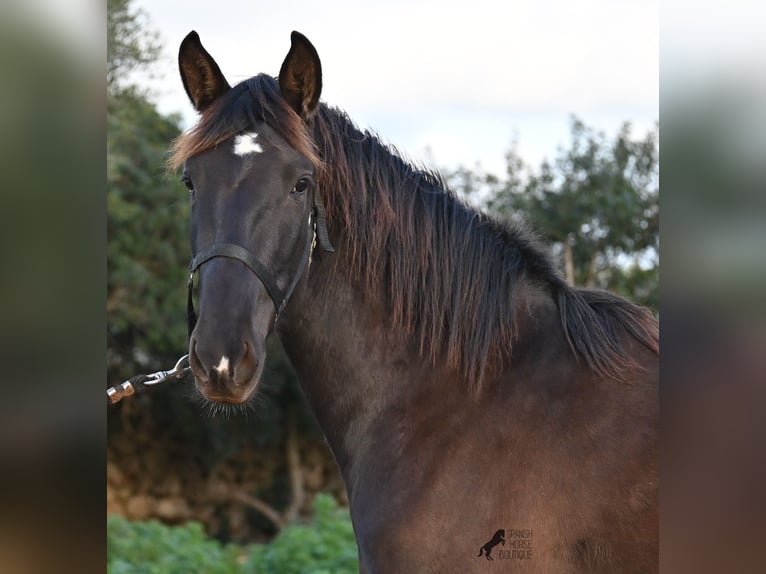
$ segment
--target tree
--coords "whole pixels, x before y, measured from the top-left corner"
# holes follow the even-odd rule
[[[189,213],[189,203],[182,186],[169,180],[162,165],[168,143],[180,133],[177,118],[160,116],[149,101],[135,94],[122,93],[110,107],[107,119],[107,297],[109,369],[121,381],[137,373],[144,372],[149,365],[174,363],[186,346],[185,317],[185,283],[187,276],[187,264],[190,254],[186,231]]]
[[[513,146],[507,155],[507,169],[504,179],[482,173],[474,174],[462,168],[447,178],[462,192],[482,190],[485,208],[503,217],[525,216],[552,244],[567,279],[572,284],[613,290],[656,309],[658,284],[659,204],[658,150],[656,129],[638,140],[632,138],[630,123],[624,123],[612,142],[574,117],[571,126],[571,146],[560,150],[554,164],[545,161],[535,170],[525,165]]]
[[[164,169],[164,160],[169,142],[180,134],[179,117],[159,115],[149,96],[129,81],[130,73],[147,67],[156,59],[159,49],[157,33],[147,31],[143,12],[135,9],[130,0],[109,0],[107,15],[107,268],[108,365],[111,382],[124,380],[152,365],[173,363],[185,347],[184,308],[184,284],[189,250],[186,234],[189,206],[182,186],[170,180]]]
[[[134,8],[131,0],[108,0],[107,11],[107,89],[111,95],[128,88],[125,79],[130,73],[147,67],[157,59],[160,48],[158,33],[147,30],[144,11]],[[136,86],[130,86],[133,90]]]

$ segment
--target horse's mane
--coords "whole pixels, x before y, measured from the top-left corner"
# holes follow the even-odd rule
[[[265,121],[318,166],[318,190],[327,205],[330,226],[343,229],[345,241],[340,250],[348,260],[351,277],[367,290],[382,289],[393,323],[415,336],[421,356],[434,363],[444,358],[478,388],[493,358],[508,358],[513,344],[518,316],[530,281],[548,286],[558,307],[567,340],[575,355],[583,358],[596,373],[621,380],[625,371],[636,366],[619,333],[626,330],[651,350],[658,351],[658,325],[650,312],[608,292],[574,289],[563,281],[547,251],[522,223],[501,222],[464,204],[447,186],[438,174],[417,168],[372,133],[359,130],[343,112],[321,103],[310,129],[280,96],[276,80],[261,74],[232,88],[204,113],[198,125],[175,142],[169,165],[177,169],[187,158],[252,128],[256,121]]]

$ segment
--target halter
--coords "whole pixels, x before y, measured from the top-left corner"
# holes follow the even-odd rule
[[[267,268],[258,258],[245,248],[235,244],[225,243],[216,243],[198,252],[193,258],[190,264],[191,273],[188,282],[187,316],[189,336],[190,338],[197,321],[193,303],[193,281],[195,273],[206,262],[217,257],[223,257],[237,260],[245,264],[256,276],[264,286],[274,302],[276,310],[274,321],[275,325],[291,296],[298,282],[310,263],[311,253],[317,240],[324,251],[335,252],[329,238],[326,223],[327,214],[323,204],[317,194],[312,191],[312,207],[308,220],[309,231],[307,241],[299,267],[287,290],[283,292]]]

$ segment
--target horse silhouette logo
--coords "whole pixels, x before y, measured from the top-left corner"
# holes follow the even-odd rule
[[[491,556],[491,552],[493,548],[499,544],[505,545],[505,529],[498,529],[489,541],[482,546],[481,545],[480,551],[477,557],[481,557],[483,552],[487,560],[494,560]]]

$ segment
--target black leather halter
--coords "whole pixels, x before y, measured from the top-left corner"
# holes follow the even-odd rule
[[[217,243],[203,249],[194,256],[190,264],[191,273],[188,282],[187,316],[189,336],[190,338],[197,321],[193,303],[193,281],[196,271],[206,262],[217,257],[224,257],[238,260],[246,265],[262,283],[273,300],[276,311],[274,319],[275,325],[291,296],[298,282],[308,266],[310,261],[312,251],[317,240],[324,251],[334,252],[334,247],[330,244],[326,223],[326,211],[318,195],[314,191],[312,201],[312,207],[308,221],[309,230],[307,241],[298,270],[286,291],[282,291],[267,268],[258,258],[245,248],[235,244],[225,243]]]

